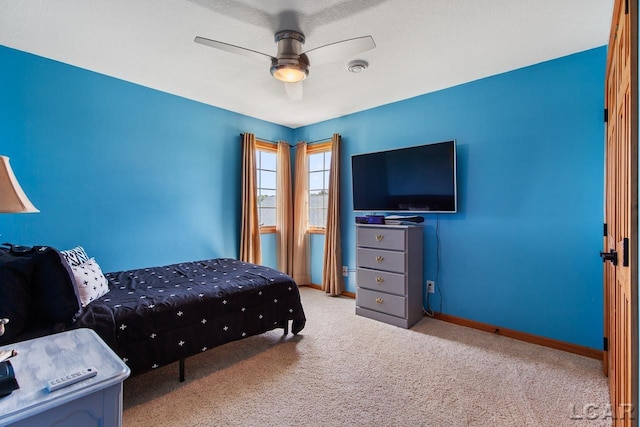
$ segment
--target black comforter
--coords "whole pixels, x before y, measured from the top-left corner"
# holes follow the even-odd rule
[[[288,325],[287,321],[292,320],[292,331],[295,335],[303,329],[306,321],[297,285],[289,276],[270,268],[230,259],[215,259],[195,262],[188,262],[161,267],[149,268],[105,274],[109,282],[110,292],[87,305],[80,316],[74,323],[74,327],[86,327],[95,330],[105,341],[127,364],[133,373],[143,372],[187,357],[222,344]]]

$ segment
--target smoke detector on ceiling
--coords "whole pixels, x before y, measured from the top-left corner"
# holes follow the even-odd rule
[[[364,71],[368,68],[368,62],[367,62],[363,60],[353,60],[347,64],[347,69],[349,72],[356,73],[360,73]]]

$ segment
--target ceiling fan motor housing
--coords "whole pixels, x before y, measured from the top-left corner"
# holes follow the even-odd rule
[[[304,35],[296,31],[290,30],[284,30],[275,34],[275,41],[277,45],[277,52],[276,57],[272,59],[271,74],[281,80],[294,82],[304,80],[308,74],[309,61],[306,55],[302,54],[302,47],[305,41]],[[295,80],[288,80],[282,75],[288,72],[295,72]]]

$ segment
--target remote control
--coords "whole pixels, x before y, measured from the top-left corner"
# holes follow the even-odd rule
[[[47,388],[49,392],[52,392],[59,389],[76,383],[85,379],[93,377],[97,375],[97,370],[94,368],[87,368],[80,371],[64,376],[60,378],[54,379],[47,382]]]

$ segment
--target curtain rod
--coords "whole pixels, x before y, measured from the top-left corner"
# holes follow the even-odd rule
[[[327,137],[329,138],[320,139],[312,141],[307,142],[307,144],[311,144],[315,143],[328,141],[331,140],[331,137]],[[274,141],[264,138],[256,137],[256,140],[277,144],[279,141]],[[291,144],[288,145],[291,147],[295,147],[295,145]],[[245,133],[240,133],[240,136],[243,136],[244,134]]]

